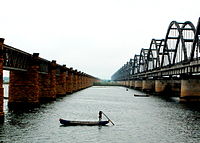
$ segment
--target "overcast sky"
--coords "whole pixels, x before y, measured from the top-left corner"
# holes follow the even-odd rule
[[[200,0],[0,0],[0,37],[5,38],[5,43],[16,48],[20,49],[29,53],[40,53],[40,57],[50,60],[56,60],[58,64],[66,64],[67,67],[72,67],[78,70],[103,79],[110,79],[111,75],[115,72],[125,63],[136,54],[140,53],[141,48],[149,48],[150,43],[152,38],[160,39],[165,37],[170,22],[174,20],[181,22],[190,21],[196,26],[200,13]]]

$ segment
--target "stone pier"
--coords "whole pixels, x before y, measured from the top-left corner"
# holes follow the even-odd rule
[[[37,54],[33,54],[32,61],[31,65],[30,66],[27,71],[10,71],[10,76],[9,91],[9,95],[8,104],[9,108],[14,108],[12,109],[19,107],[27,107],[38,106],[39,104],[39,75],[38,71],[39,67],[37,62],[38,56],[40,54],[35,53]]]
[[[57,89],[56,91],[57,86],[56,77],[56,61],[53,60],[50,64],[49,66],[49,70],[48,74],[44,74],[40,75],[40,101],[44,102],[49,101],[55,100],[56,99]]]
[[[56,86],[57,95],[59,96],[62,95],[60,96],[66,95],[66,83],[67,77],[66,70],[67,72],[66,65],[64,65],[61,67],[60,74],[61,75],[57,76],[57,88]]]
[[[67,94],[71,94],[73,91],[73,69],[71,68],[69,69],[67,69],[67,73],[66,82],[66,92]]]
[[[77,88],[78,91],[82,89],[82,73],[80,72],[78,72],[78,87],[77,85],[78,89]]]
[[[83,73],[80,73],[79,82],[80,80],[80,89],[83,89]]]
[[[75,70],[73,74],[73,92],[76,92],[77,91],[77,87],[78,79],[77,70]]]
[[[3,78],[3,70],[9,70],[10,72],[9,90],[8,101],[8,105],[9,109],[17,109],[21,110],[34,107],[37,107],[43,102],[54,100],[56,99],[57,95],[64,95],[67,93],[72,93],[88,87],[92,86],[96,79],[95,77],[85,74],[81,72],[77,72],[77,70],[73,70],[72,68],[68,69],[65,65],[62,66],[56,63],[56,61],[49,61],[45,59],[39,57],[39,53],[30,54],[23,51],[4,44],[4,39],[0,37],[0,122],[4,122],[4,113],[3,106],[4,99]]]
[[[4,121],[4,117],[3,104],[4,96],[3,81],[3,47],[4,39],[2,38],[0,38],[0,123],[3,123]]]

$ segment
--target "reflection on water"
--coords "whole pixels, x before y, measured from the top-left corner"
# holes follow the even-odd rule
[[[4,92],[4,97],[8,97],[9,84],[3,84]],[[4,102],[4,112],[7,113],[8,111],[7,105],[8,99],[5,99]]]
[[[5,123],[0,126],[0,141],[6,142],[27,143],[39,143],[60,142],[58,143],[74,142],[78,143],[89,142],[106,143],[104,142],[115,143],[130,143],[134,142],[139,143],[186,143],[190,142],[195,143],[199,143],[200,133],[200,111],[199,106],[186,105],[178,103],[175,99],[170,100],[168,99],[154,96],[146,97],[134,97],[134,94],[139,94],[139,91],[131,90],[126,91],[126,88],[120,87],[92,87],[65,97],[59,98],[54,102],[43,104],[39,107],[31,110],[14,112],[6,111],[5,119]],[[102,110],[115,124],[115,126],[110,125],[105,127],[91,126],[76,126],[62,127],[59,123],[59,118],[62,118],[72,120],[98,120],[98,111]]]

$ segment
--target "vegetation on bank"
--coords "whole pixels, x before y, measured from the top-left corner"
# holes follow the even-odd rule
[[[119,86],[119,84],[113,81],[99,81],[101,82],[96,82],[92,85],[97,86]]]

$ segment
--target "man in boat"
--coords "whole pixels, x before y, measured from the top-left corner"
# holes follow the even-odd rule
[[[102,111],[99,111],[99,123],[102,119]]]

